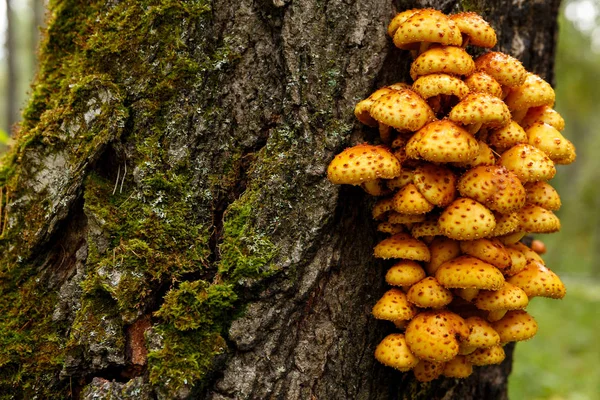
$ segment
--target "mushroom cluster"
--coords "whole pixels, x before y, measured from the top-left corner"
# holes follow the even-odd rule
[[[473,367],[500,363],[505,357],[503,344],[530,339],[537,331],[537,323],[525,310],[530,300],[537,296],[561,299],[567,291],[558,276],[546,267],[541,257],[521,241],[527,233],[551,233],[559,230],[560,222],[553,212],[561,206],[559,195],[548,182],[556,173],[555,165],[572,163],[576,157],[574,145],[562,135],[564,120],[553,108],[555,96],[552,87],[540,77],[527,71],[517,59],[499,52],[489,51],[474,60],[465,49],[469,45],[491,48],[496,45],[496,35],[492,27],[476,13],[468,12],[448,16],[434,9],[414,9],[399,13],[390,23],[388,32],[397,48],[411,51],[414,59],[410,71],[413,84],[399,83],[381,88],[356,105],[355,114],[359,121],[378,130],[382,145],[361,144],[347,149],[335,157],[328,167],[328,178],[332,183],[359,185],[369,194],[380,197],[372,211],[374,220],[379,221],[378,230],[391,236],[376,244],[374,257],[395,260],[384,279],[392,286],[374,306],[372,312],[374,318],[391,321],[399,332],[388,335],[376,348],[375,356],[381,363],[402,371],[412,370],[419,381],[429,381],[441,376],[464,378],[471,374]]]

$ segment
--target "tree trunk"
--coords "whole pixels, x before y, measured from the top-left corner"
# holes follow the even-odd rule
[[[450,1],[353,2],[300,0],[294,1],[53,0],[48,30],[40,51],[40,71],[16,144],[0,172],[3,196],[0,285],[0,393],[6,398],[235,399],[506,399],[506,382],[510,369],[510,357],[500,366],[481,368],[467,380],[442,379],[420,386],[412,377],[381,366],[373,358],[374,347],[391,327],[370,317],[370,308],[384,291],[384,265],[371,256],[378,237],[369,213],[373,201],[356,188],[331,186],[324,169],[335,154],[350,144],[374,139],[376,133],[354,121],[353,105],[379,86],[407,79],[410,55],[395,48],[385,33],[387,24],[397,10],[431,5],[448,13],[465,9],[479,11],[499,31],[499,49],[520,58],[528,68],[552,80],[558,1]]]

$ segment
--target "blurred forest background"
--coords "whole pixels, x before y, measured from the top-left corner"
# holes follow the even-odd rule
[[[577,400],[600,399],[600,304],[600,131],[600,29],[600,0],[564,0],[561,8],[559,41],[556,64],[556,108],[568,122],[564,133],[577,147],[578,159],[573,165],[560,168],[552,183],[558,190],[562,198],[563,206],[558,214],[562,222],[562,232],[540,238],[548,245],[548,252],[544,257],[549,267],[558,273],[568,286],[568,296],[562,301],[532,301],[528,309],[537,320],[540,327],[538,335],[532,340],[518,344],[514,367],[510,380],[510,398],[514,400],[527,399]],[[36,68],[35,56],[45,13],[45,0],[0,0],[0,42],[5,44],[0,50],[0,151],[5,151],[27,99]]]

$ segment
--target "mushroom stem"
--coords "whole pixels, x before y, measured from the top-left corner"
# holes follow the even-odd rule
[[[462,289],[457,289],[457,295],[465,300],[470,301],[471,301],[478,295],[479,291],[479,289],[469,288],[466,288]]]
[[[418,54],[421,54],[428,50],[428,49],[432,43],[430,42],[423,41],[425,42],[421,42],[420,45]]]
[[[529,108],[525,108],[525,109],[516,110],[511,112],[512,116],[512,119],[516,122],[520,124],[525,116],[526,116],[528,109]]]
[[[388,125],[381,123],[379,123],[379,130],[380,138],[382,142],[387,144],[391,142],[391,127]]]
[[[482,123],[475,123],[469,125],[467,130],[473,135],[474,135],[481,129],[482,125]]]
[[[470,36],[463,33],[462,36],[462,43],[461,47],[464,48],[466,48],[469,43],[470,39]]]
[[[490,311],[487,318],[489,320],[487,321],[493,322],[497,321],[503,318],[507,311],[508,310],[493,310],[495,311]]]

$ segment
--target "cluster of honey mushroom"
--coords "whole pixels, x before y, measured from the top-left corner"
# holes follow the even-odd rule
[[[400,83],[381,88],[356,105],[355,114],[361,123],[379,129],[381,145],[359,144],[338,154],[328,167],[328,177],[332,183],[359,185],[369,194],[380,197],[372,211],[380,231],[392,235],[375,246],[374,257],[395,261],[385,277],[391,287],[371,310],[375,318],[393,322],[400,332],[390,334],[376,347],[375,356],[381,363],[402,371],[412,370],[419,381],[429,381],[441,376],[463,378],[471,375],[473,367],[500,363],[505,357],[504,344],[529,339],[537,332],[537,322],[524,310],[532,298],[538,296],[560,299],[567,293],[559,277],[547,268],[539,255],[520,241],[528,233],[550,233],[559,230],[560,222],[553,212],[562,205],[557,192],[547,181],[554,177],[556,164],[569,164],[576,158],[573,144],[561,135],[565,120],[553,109],[555,95],[551,86],[537,75],[528,72],[517,59],[499,52],[489,51],[474,60],[464,49],[469,45],[490,48],[496,45],[496,34],[489,24],[475,13],[461,13],[449,16],[432,9],[403,11],[392,20],[387,31],[398,48],[411,51],[414,58],[410,71],[414,84]]]

